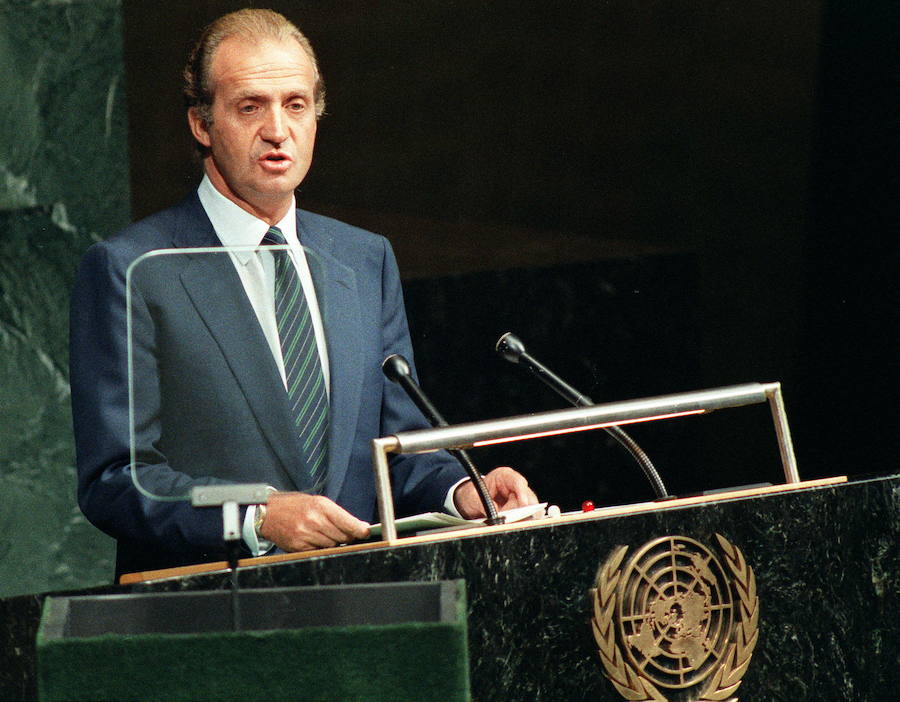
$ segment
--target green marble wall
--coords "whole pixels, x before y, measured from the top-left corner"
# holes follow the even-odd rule
[[[92,242],[129,222],[127,125],[124,103],[120,0],[0,0],[0,224],[0,596],[108,583],[112,573],[113,543],[85,521],[75,503],[74,454],[71,435],[67,357],[68,293],[80,253]]]

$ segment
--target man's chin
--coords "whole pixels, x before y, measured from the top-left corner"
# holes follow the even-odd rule
[[[290,176],[286,175],[262,179],[260,182],[255,183],[254,193],[261,197],[276,200],[282,197],[291,195],[299,186],[302,180],[294,176]]]

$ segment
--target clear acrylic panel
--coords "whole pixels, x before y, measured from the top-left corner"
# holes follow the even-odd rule
[[[190,500],[193,487],[247,483],[247,467],[254,459],[248,446],[241,440],[240,429],[250,417],[229,416],[229,393],[250,392],[251,382],[242,386],[244,374],[273,380],[283,375],[277,339],[260,332],[264,324],[274,324],[274,257],[292,251],[289,245],[161,249],[146,253],[134,260],[126,273],[126,325],[127,329],[130,466],[134,487],[147,498],[163,501]],[[316,252],[302,248],[313,277],[319,264]],[[326,302],[317,288],[316,296],[321,320],[326,318]],[[247,280],[260,291],[252,302],[244,287]],[[253,403],[275,402],[275,397],[254,397]]]

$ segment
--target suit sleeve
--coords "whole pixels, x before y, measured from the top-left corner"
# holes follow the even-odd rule
[[[133,378],[136,396],[134,429],[135,465],[139,481],[133,480],[131,466],[131,432],[129,416],[129,369],[125,271],[135,252],[103,243],[91,247],[84,257],[72,292],[70,318],[70,372],[78,480],[78,497],[81,510],[94,525],[114,537],[192,558],[221,553],[221,517],[218,510],[198,510],[182,499],[194,485],[219,482],[208,478],[197,479],[173,469],[158,448],[160,431],[159,412],[159,384],[152,318],[141,294],[132,295]]]
[[[466,475],[462,467],[449,453],[442,451],[433,453],[397,456],[392,459],[391,466],[394,500],[399,514],[411,514],[429,511],[442,511],[449,489]],[[401,355],[409,361],[413,373],[416,378],[412,346],[403,299],[398,267],[388,240],[384,240],[383,285],[383,357],[396,353]],[[381,436],[404,431],[426,428],[430,425],[421,412],[398,385],[384,378]]]

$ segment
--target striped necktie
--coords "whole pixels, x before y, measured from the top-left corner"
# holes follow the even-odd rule
[[[287,251],[273,251],[275,262],[275,311],[287,383],[287,390],[294,423],[297,428],[303,452],[315,492],[323,485],[326,473],[327,453],[328,402],[322,369],[309,307],[296,269]],[[262,241],[263,245],[283,245],[287,242],[278,227],[270,227]]]

